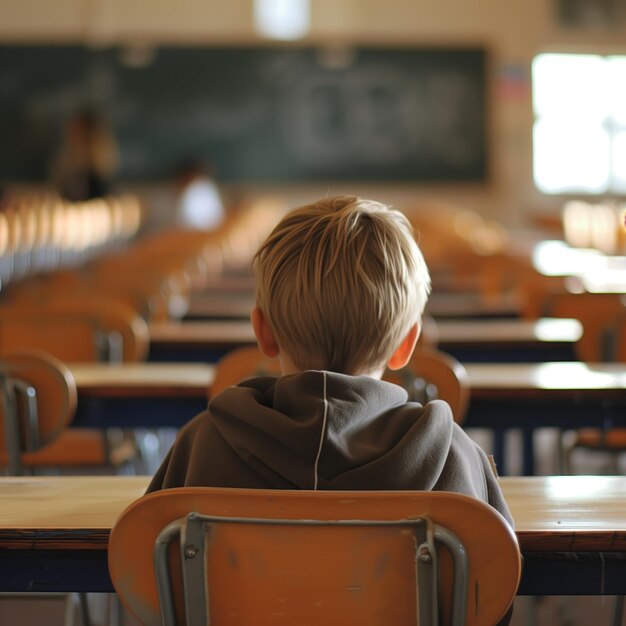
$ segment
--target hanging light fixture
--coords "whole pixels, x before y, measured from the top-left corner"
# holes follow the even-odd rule
[[[263,36],[275,39],[288,40],[295,40],[305,36],[309,29],[310,19],[310,11],[309,0],[254,0],[254,14],[256,30]]]

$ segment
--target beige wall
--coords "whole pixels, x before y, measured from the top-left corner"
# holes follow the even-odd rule
[[[511,93],[502,77],[507,67],[521,67],[529,78],[530,60],[539,51],[626,52],[626,22],[611,31],[569,31],[557,26],[553,13],[556,0],[505,1],[501,0],[312,0],[312,28],[306,43],[332,44],[338,42],[421,44],[477,44],[487,46],[491,54],[491,97],[490,125],[492,150],[491,175],[489,184],[466,186],[357,185],[291,186],[278,188],[294,203],[334,191],[353,191],[378,197],[405,207],[440,200],[465,204],[508,223],[521,224],[534,212],[558,210],[562,199],[543,196],[534,189],[531,168],[531,138],[532,116],[530,86],[523,84]],[[259,41],[253,31],[251,0],[0,0],[0,41],[126,43],[238,43]],[[236,189],[254,195],[259,187]],[[274,192],[278,189],[264,187],[263,192]]]

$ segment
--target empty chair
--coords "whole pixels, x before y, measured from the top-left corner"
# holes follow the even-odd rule
[[[76,385],[71,373],[65,365],[53,357],[42,352],[30,351],[0,354],[0,464],[9,475],[19,475],[38,469],[52,467],[73,468],[104,464],[110,462],[100,431],[72,430],[67,428],[74,415],[77,403]],[[86,596],[83,592],[78,595],[83,624],[90,624]],[[69,603],[65,623],[72,624],[73,609]]]
[[[73,416],[77,402],[76,385],[68,369],[56,359],[42,353],[30,352],[11,353],[0,356],[0,381],[2,397],[0,408],[3,424],[0,430],[0,459],[12,475],[21,474],[24,467],[37,460],[39,451],[52,445],[62,434]]]
[[[384,380],[395,383],[405,388],[409,393],[409,398],[422,403],[435,399],[444,399],[450,406],[456,423],[462,423],[465,417],[469,401],[470,391],[467,372],[461,363],[452,356],[440,351],[426,348],[418,348],[413,354],[407,366],[400,370],[387,370],[383,376]]]
[[[38,305],[31,301],[22,301],[0,310],[0,350],[9,350],[25,348],[41,349],[66,362],[77,361],[95,361],[116,362],[144,360],[147,354],[149,343],[149,333],[147,325],[133,309],[122,303],[105,299],[72,297],[62,298],[57,297]]]
[[[416,350],[407,366],[401,370],[395,371],[387,370],[383,379],[403,387],[409,392],[410,398],[423,403],[433,399],[443,399],[450,405],[456,422],[461,423],[465,416],[469,399],[469,387],[467,374],[464,367],[454,358],[442,352],[426,348]],[[213,397],[229,386],[234,385],[248,378],[259,376],[281,376],[278,359],[265,357],[256,346],[248,346],[233,350],[220,359],[216,365],[215,375],[210,392]]]
[[[206,488],[176,488],[153,493],[137,500],[124,511],[112,530],[109,545],[109,568],[114,586],[122,601],[143,625],[226,625],[261,624],[310,626],[322,624],[358,624],[362,626],[444,625],[493,626],[505,615],[515,595],[520,575],[520,554],[514,532],[498,512],[485,503],[463,495],[443,492],[369,492],[261,490]]]
[[[563,467],[564,472],[568,474],[575,473],[572,461],[572,454],[578,449],[602,451],[609,455],[609,468],[612,473],[619,473],[619,455],[626,452],[626,429],[622,428],[603,429],[595,428],[585,428],[569,433],[565,433],[562,439]],[[602,326],[605,350],[605,355],[610,357],[610,361],[626,363],[626,310],[616,316],[608,326]]]
[[[616,361],[626,363],[626,311],[614,321],[613,334],[614,355]]]
[[[259,376],[281,376],[278,359],[265,357],[256,346],[245,346],[231,351],[222,357],[216,364],[215,375],[210,392],[213,397],[228,387],[236,384],[248,378]]]
[[[43,351],[61,361],[94,361],[117,362],[138,360],[147,354],[149,336],[146,323],[130,309],[116,303],[75,301],[68,300],[63,302],[51,303],[48,310],[34,309],[28,306],[0,310],[0,353],[28,350]],[[118,431],[105,432],[98,429],[67,429],[53,442],[41,449],[23,456],[23,465],[29,469],[52,468],[68,470],[84,467],[106,469],[118,467],[133,461],[137,458],[137,448],[131,437],[124,436]]]
[[[605,294],[581,293],[579,294],[561,294],[553,298],[549,314],[555,317],[576,318],[583,324],[583,335],[577,343],[576,349],[579,359],[586,362],[598,362],[615,359],[615,343],[614,339],[615,325],[620,317],[626,315],[626,306],[622,294]]]
[[[126,455],[109,449],[100,431],[68,428],[76,409],[77,395],[75,382],[67,367],[52,356],[37,351],[6,352],[0,355],[0,379],[2,399],[0,410],[2,425],[0,429],[0,463],[6,467],[9,473],[15,475],[41,468],[58,468],[67,469],[108,465],[126,461]]]

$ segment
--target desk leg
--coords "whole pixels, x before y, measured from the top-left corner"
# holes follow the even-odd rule
[[[534,429],[522,429],[522,465],[523,475],[531,476],[535,475],[534,435]],[[493,429],[493,455],[499,475],[503,476],[507,473],[505,464],[506,460],[506,435],[507,431],[502,429]]]
[[[505,439],[506,431],[498,429],[493,429],[493,453],[494,459],[498,473],[501,476],[506,475],[505,459]]]
[[[624,595],[619,595],[614,600],[614,606],[613,606],[611,622],[612,626],[620,626],[622,623],[622,619],[624,611]]]
[[[528,476],[535,476],[534,440],[534,430],[525,428],[522,432],[523,438],[523,475]]]

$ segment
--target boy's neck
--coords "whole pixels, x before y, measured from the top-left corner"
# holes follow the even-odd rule
[[[281,351],[278,356],[282,376],[297,374],[305,370],[303,370],[295,365],[292,359],[282,351]],[[346,372],[338,372],[342,374],[352,376],[366,376],[380,380],[384,372],[384,368],[372,371]]]

